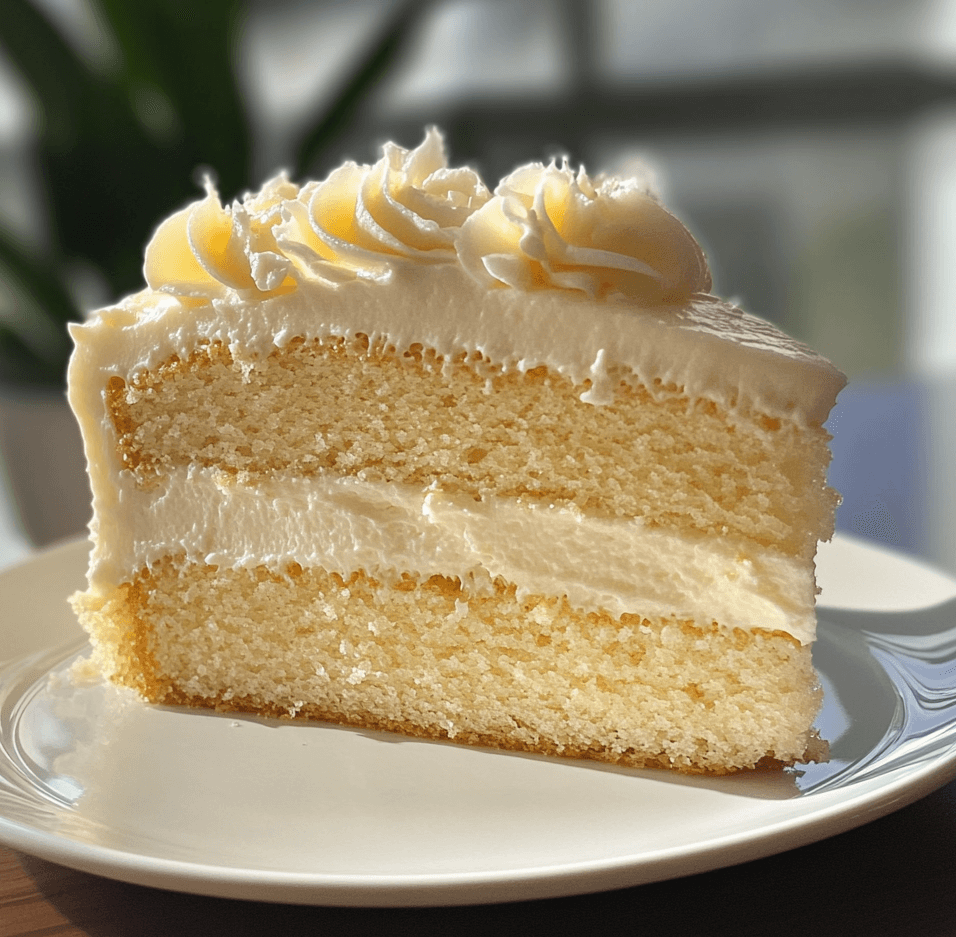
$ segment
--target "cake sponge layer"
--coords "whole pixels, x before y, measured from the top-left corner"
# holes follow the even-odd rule
[[[354,339],[294,340],[264,359],[237,362],[222,344],[209,343],[186,360],[176,358],[127,382],[116,376],[109,383],[108,401],[124,465],[147,487],[174,469],[192,464],[219,469],[245,481],[278,474],[337,475],[466,493],[477,499],[504,497],[549,504],[573,504],[595,516],[636,517],[655,527],[741,537],[809,560],[819,539],[829,539],[837,495],[824,484],[829,455],[826,431],[754,412],[730,411],[707,399],[685,397],[681,388],[635,386],[619,374],[612,402],[601,407],[581,401],[590,388],[541,367],[525,372],[503,372],[475,354],[445,361],[417,344],[403,351],[373,346],[361,335]]]
[[[724,772],[753,766],[769,758],[786,764],[802,758],[815,744],[807,730],[821,701],[808,648],[786,635],[726,628],[717,624],[578,611],[561,598],[517,595],[514,586],[500,579],[484,584],[437,576],[422,578],[406,573],[372,579],[359,570],[348,577],[293,565],[278,573],[263,568],[225,569],[168,557],[105,596],[79,595],[73,603],[91,635],[102,672],[155,702],[321,719],[346,724],[540,753],[592,758],[631,766],[666,766],[689,772]]]

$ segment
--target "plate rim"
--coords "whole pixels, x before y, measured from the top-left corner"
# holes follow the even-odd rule
[[[508,870],[443,873],[375,874],[290,872],[219,865],[158,857],[79,841],[33,830],[0,815],[0,840],[15,850],[83,872],[133,884],[212,897],[307,905],[354,907],[415,907],[461,905],[547,899],[637,886],[707,872],[764,858],[838,835],[910,805],[956,777],[956,751],[949,756],[924,765],[921,769],[846,801],[829,796],[833,791],[815,795],[834,801],[808,817],[800,815],[782,819],[759,831],[729,834],[707,841],[661,849],[641,857],[626,856]]]

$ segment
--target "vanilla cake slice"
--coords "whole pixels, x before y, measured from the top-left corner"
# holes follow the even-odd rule
[[[491,194],[473,170],[447,168],[440,135],[432,130],[415,151],[389,145],[373,167],[346,163],[323,182],[298,186],[281,177],[225,208],[214,190],[161,224],[145,253],[147,288],[75,327],[68,393],[84,434],[94,501],[88,590],[72,598],[102,673],[152,702],[297,717],[514,750],[714,773],[818,757],[825,748],[811,728],[822,698],[810,657],[815,631],[814,550],[832,531],[837,495],[825,485],[829,438],[822,425],[845,379],[828,362],[764,322],[712,296],[705,257],[689,233],[640,182],[536,164],[517,169]]]

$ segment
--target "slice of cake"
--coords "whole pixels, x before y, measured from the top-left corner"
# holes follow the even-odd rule
[[[389,144],[375,166],[344,165],[323,182],[298,186],[281,177],[226,208],[214,192],[163,222],[146,251],[146,289],[75,327],[69,398],[83,429],[94,501],[89,589],[73,599],[103,674],[154,702],[298,717],[510,749],[696,772],[727,772],[769,761],[791,763],[820,753],[812,727],[821,697],[813,667],[815,544],[830,537],[837,495],[825,485],[829,438],[822,425],[844,380],[829,363],[769,325],[713,297],[704,256],[686,229],[638,182],[536,164],[518,169],[491,194],[472,170],[447,168],[441,138],[434,130],[413,152]]]

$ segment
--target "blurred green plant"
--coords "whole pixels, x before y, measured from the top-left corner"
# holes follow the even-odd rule
[[[113,40],[118,54],[110,66],[97,69],[76,52],[43,13],[28,0],[4,0],[0,26],[0,44],[31,90],[38,110],[39,132],[35,156],[50,226],[47,248],[39,255],[0,227],[0,273],[9,307],[0,320],[0,382],[62,385],[70,346],[65,324],[82,318],[69,278],[78,263],[98,269],[114,299],[142,286],[142,249],[160,219],[197,195],[196,170],[208,166],[226,199],[261,182],[250,177],[254,143],[237,78],[234,55],[248,6],[241,0],[92,0],[101,23]],[[297,177],[316,166],[366,105],[383,76],[397,58],[425,5],[424,0],[408,0],[390,5],[380,32],[345,76],[331,102],[303,132],[289,167]]]

